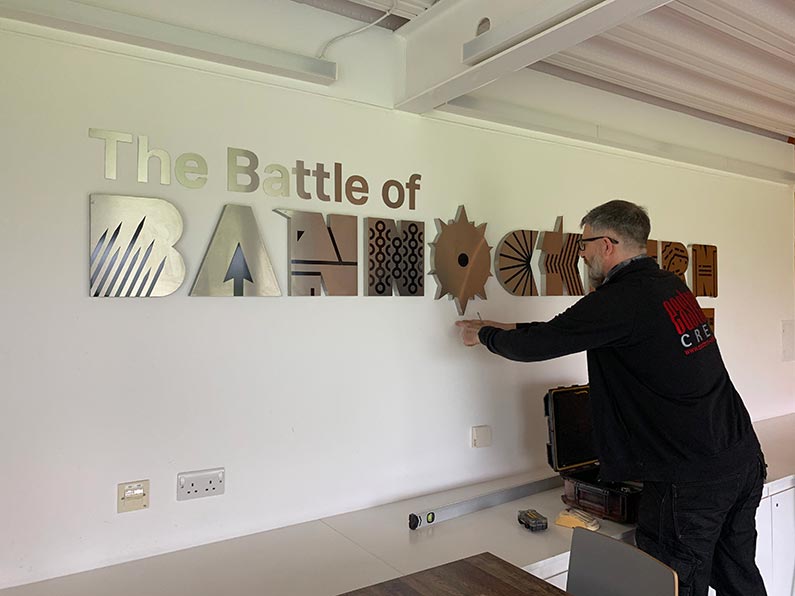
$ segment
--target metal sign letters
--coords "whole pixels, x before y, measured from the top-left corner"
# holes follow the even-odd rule
[[[185,266],[181,255],[173,246],[181,237],[183,229],[182,219],[176,208],[167,201],[154,198],[93,194],[90,197],[90,279],[89,290],[92,297],[141,297],[166,296],[177,290],[185,279]]]
[[[321,213],[286,210],[275,210],[281,215],[289,219],[288,234],[290,268],[289,291],[290,296],[320,296],[322,287],[327,295],[356,296],[358,292],[357,230],[355,216],[337,215],[328,215],[328,227]]]
[[[455,302],[459,314],[464,315],[468,301],[478,297],[486,299],[485,284],[490,275],[490,254],[491,248],[487,243],[485,237],[486,223],[476,226],[467,219],[466,211],[463,205],[458,208],[457,217],[446,224],[440,219],[436,220],[438,234],[432,246],[433,274],[438,284],[436,299],[448,294]]]
[[[255,218],[253,210],[250,206],[226,205],[223,211],[190,294],[192,296],[280,296],[281,292]]]
[[[148,297],[169,295],[178,289],[186,276],[184,260],[174,246],[184,231],[180,212],[168,201],[157,198],[92,193],[90,200],[89,292],[92,297]],[[274,162],[261,166],[259,156],[249,149],[226,147],[226,192],[251,193],[261,190],[263,196],[283,199],[293,197],[329,206],[347,204],[359,207],[376,197],[388,208],[416,210],[422,181],[421,173],[404,171],[399,177],[372,181],[338,161],[290,161],[291,166]],[[358,217],[285,209],[274,210],[288,220],[289,296],[355,296],[359,295]],[[281,291],[251,206],[225,205],[189,295],[193,296],[281,296]],[[519,229],[506,233],[498,245],[494,259],[494,272],[503,290],[517,296],[573,296],[585,294],[577,244],[580,234],[563,232],[563,219],[559,217],[552,231]],[[364,296],[424,296],[425,226],[423,221],[364,218]],[[486,223],[474,225],[461,205],[453,221],[436,220],[437,236],[431,246],[431,272],[437,283],[436,300],[448,294],[462,316],[475,296],[486,300],[485,284],[491,275],[491,249],[485,238]],[[138,184],[156,180],[162,185],[172,185],[172,179],[189,192],[202,192],[216,167],[197,152],[176,153],[154,145],[148,135],[90,127],[88,137],[104,143],[104,179],[115,182],[120,173],[135,171]],[[718,296],[717,246],[695,244],[689,248],[679,242],[648,240],[647,251],[665,269],[688,281],[695,296]]]
[[[424,222],[416,221],[408,221],[396,222],[390,219],[374,218],[366,218],[364,224],[367,235],[367,258],[365,262],[365,296],[391,296],[395,287],[399,296],[424,296]]]

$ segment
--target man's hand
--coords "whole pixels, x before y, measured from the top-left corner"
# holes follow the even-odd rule
[[[485,326],[494,327],[507,330],[511,329],[515,329],[515,324],[503,323],[493,321],[473,320],[461,320],[456,322],[456,326],[462,329],[461,339],[465,346],[471,347],[480,344],[478,333],[481,328]]]

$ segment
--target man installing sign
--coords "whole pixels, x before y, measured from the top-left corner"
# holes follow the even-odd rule
[[[485,345],[491,352],[515,361],[542,361],[586,350],[595,445],[600,463],[600,478],[605,481],[644,481],[644,489],[640,504],[636,541],[640,548],[675,569],[679,577],[679,596],[706,596],[710,584],[723,596],[755,596],[767,594],[754,560],[756,545],[755,513],[760,501],[765,475],[764,459],[748,413],[727,372],[714,336],[693,294],[677,276],[661,269],[645,252],[651,224],[645,209],[627,201],[614,200],[590,210],[582,220],[583,235],[578,244],[594,291],[548,322],[509,324],[476,320],[457,321],[465,346]]]

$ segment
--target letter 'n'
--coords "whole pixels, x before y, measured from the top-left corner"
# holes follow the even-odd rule
[[[367,234],[367,258],[365,262],[365,276],[367,280],[365,287],[365,296],[392,296],[395,288],[399,296],[424,296],[424,222],[414,221],[397,221],[391,219],[365,218],[364,226]]]
[[[289,263],[289,296],[320,296],[322,288],[327,295],[354,296],[358,294],[357,218],[353,216],[333,214],[328,216],[328,227],[322,213],[275,209],[275,211],[289,220],[288,231]]]
[[[718,288],[717,247],[713,245],[707,245],[695,244],[691,246],[693,263],[691,277],[691,287],[695,296],[718,297]]]

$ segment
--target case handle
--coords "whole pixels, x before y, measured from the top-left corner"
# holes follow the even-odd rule
[[[588,503],[597,507],[600,507],[602,511],[606,513],[608,510],[608,502],[609,496],[606,492],[602,491],[583,490],[583,486],[577,485],[575,488],[575,495],[577,503]]]

